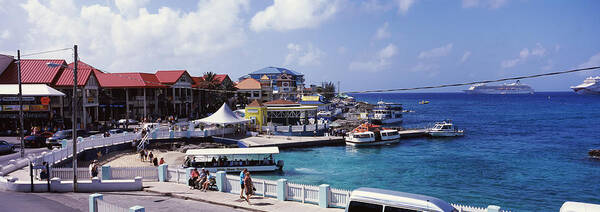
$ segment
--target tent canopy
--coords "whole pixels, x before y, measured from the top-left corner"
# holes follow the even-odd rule
[[[236,115],[229,107],[225,102],[220,108],[220,109],[210,116],[202,119],[192,121],[196,124],[200,123],[211,124],[233,124],[249,122],[250,120],[245,119]]]
[[[22,95],[25,96],[65,96],[65,94],[55,89],[44,84],[22,84]],[[18,84],[0,84],[0,95],[18,96],[19,91]]]

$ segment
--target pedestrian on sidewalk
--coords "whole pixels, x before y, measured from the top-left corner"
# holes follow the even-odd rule
[[[152,152],[151,151],[148,153],[149,161],[152,162],[154,156]]]
[[[244,183],[246,192],[246,202],[247,200],[248,204],[251,204],[250,201],[251,196],[254,194],[254,190],[252,181],[250,173],[247,171],[245,174]]]
[[[98,163],[97,165],[98,161],[96,160],[95,160],[89,165],[90,177],[92,180],[95,176],[96,178],[98,174]]]
[[[141,162],[144,162],[146,156],[145,155],[145,150],[143,150],[139,151],[139,153]]]
[[[240,173],[240,181],[241,187],[240,191],[241,189],[240,197],[241,199],[245,199],[244,194],[244,187],[245,189],[244,182],[245,174],[247,171],[247,170],[245,167]]]
[[[165,164],[165,161],[163,157],[162,156],[159,162],[159,165]]]
[[[158,165],[158,159],[156,156],[152,161],[153,164],[156,168]]]

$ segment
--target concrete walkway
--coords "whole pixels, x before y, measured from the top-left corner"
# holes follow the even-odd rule
[[[277,146],[281,148],[292,147],[299,147],[320,146],[337,145],[344,144],[343,137],[337,136],[290,136],[268,135],[270,136],[260,135],[262,136],[247,137],[239,139],[244,144],[249,147]]]
[[[255,196],[250,199],[251,204],[248,204],[245,200],[240,199],[239,194],[228,193],[213,191],[203,192],[199,190],[190,190],[188,186],[182,184],[178,184],[170,182],[144,182],[144,190],[148,192],[158,193],[184,199],[190,199],[215,204],[255,211],[295,211],[299,212],[312,211],[333,212],[331,211],[340,212],[344,209],[334,208],[322,208],[317,205],[311,204],[304,204],[299,202],[289,201],[280,201],[275,198],[264,197],[260,196]]]

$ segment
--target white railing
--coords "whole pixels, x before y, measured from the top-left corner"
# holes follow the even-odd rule
[[[331,188],[330,190],[331,192],[331,199],[330,204],[337,207],[346,207],[347,203],[348,204],[350,197],[351,191],[348,190]]]
[[[290,183],[288,183],[288,188],[287,197],[292,200],[301,201],[302,203],[309,202],[314,203],[318,203],[319,195],[319,186],[309,185]]]
[[[99,199],[95,199],[95,200],[97,204],[97,210],[93,210],[95,211],[102,212],[129,212],[129,208],[124,208],[114,204],[109,203],[106,201]]]
[[[263,180],[264,184],[265,196],[277,196],[277,182],[275,181],[267,180]]]
[[[50,178],[52,178],[56,177],[61,179],[62,180],[72,180],[73,178],[73,168],[50,168]],[[88,168],[77,168],[77,176],[78,180],[83,179],[91,179],[90,173]],[[102,176],[101,170],[99,167],[98,172],[98,176]]]
[[[187,186],[188,181],[185,169],[173,169],[169,168],[168,171],[168,177],[169,181],[173,181],[182,184],[186,184]]]
[[[241,187],[240,178],[239,176],[231,175],[226,175],[227,182],[226,187],[226,189],[230,191],[230,193],[235,193],[239,194],[241,191]]]
[[[316,127],[317,126],[313,124],[311,125],[291,125],[292,127],[292,132],[303,132],[304,130],[304,126],[306,126],[306,131],[308,132],[315,131]],[[277,132],[289,132],[290,127],[289,125],[287,126],[277,126]],[[273,126],[263,126],[262,129],[264,131],[274,132],[275,131],[275,127]],[[319,124],[318,127],[319,130],[325,129],[325,125],[323,124]]]
[[[158,181],[158,169],[155,167],[112,167],[110,168],[111,172],[111,178],[109,179],[135,179],[135,177],[141,177],[146,181]]]

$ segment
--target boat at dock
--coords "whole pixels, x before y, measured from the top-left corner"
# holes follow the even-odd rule
[[[444,121],[442,122],[437,122],[433,127],[428,129],[427,132],[430,136],[435,137],[448,137],[463,136],[464,134],[464,130],[458,129],[457,130],[451,121]]]
[[[252,172],[258,172],[282,170],[284,164],[282,160],[275,161],[273,155],[279,154],[279,147],[254,147],[252,148],[223,148],[201,149],[191,149],[186,151],[186,159],[182,167],[188,167],[203,168],[211,172],[223,171],[228,172],[238,172],[246,169]]]
[[[463,91],[469,94],[533,94],[534,91],[529,85],[523,84],[518,80],[514,83],[499,85],[488,85],[484,83],[475,84],[468,89]]]
[[[402,104],[391,103],[387,103],[382,101],[379,101],[372,111],[373,111],[373,116],[371,119],[373,123],[378,124],[386,124],[397,123],[402,122],[402,113],[403,109]]]
[[[575,86],[571,86],[571,89],[575,92],[579,94],[585,94],[600,95],[600,76],[595,76],[597,77],[590,77],[586,78],[582,84]]]
[[[399,143],[400,135],[397,130],[393,129],[384,128],[379,125],[376,125],[368,123],[363,123],[353,130],[348,135],[345,139],[347,145],[356,146],[364,146],[381,145],[386,144]]]

